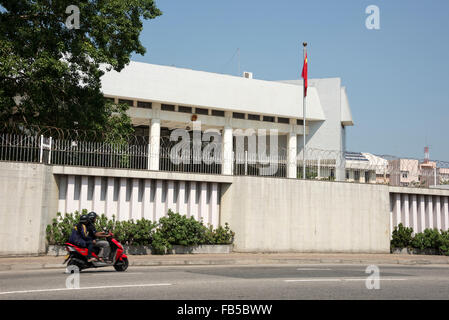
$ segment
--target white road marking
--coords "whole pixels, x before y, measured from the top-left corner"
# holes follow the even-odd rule
[[[333,269],[328,268],[298,268],[295,270],[304,271],[329,271]]]
[[[111,273],[109,272],[105,272],[98,271],[94,272],[81,272],[80,275],[81,277],[89,275],[109,275],[110,277]],[[130,275],[143,274],[143,272],[116,272],[118,273],[114,273],[114,277],[120,274],[121,275]]]
[[[286,282],[330,282],[341,281],[341,279],[293,279],[289,280],[283,280]]]
[[[146,284],[126,285],[106,286],[86,287],[82,287],[74,289],[75,288],[64,288],[46,289],[28,290],[18,291],[0,292],[0,295],[14,294],[29,293],[50,292],[60,291],[87,290],[101,289],[120,288],[141,287],[163,286],[169,286],[173,284],[165,283],[160,283],[158,284]]]
[[[365,281],[369,278],[309,278],[305,279],[294,279],[284,280],[284,282],[332,282],[353,281]],[[379,281],[405,281],[408,279],[396,278],[380,278]]]

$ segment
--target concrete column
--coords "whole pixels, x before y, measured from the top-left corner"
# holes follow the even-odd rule
[[[287,155],[287,178],[297,178],[297,135],[295,131],[296,119],[290,119],[290,124],[291,130],[287,135],[287,149],[288,154]]]
[[[193,181],[190,182],[189,199],[188,205],[189,207],[189,217],[193,216],[197,221],[199,216],[198,211],[198,204],[196,203],[197,191],[197,183]]]
[[[80,205],[79,210],[81,213],[83,209],[87,209],[87,211],[90,211],[90,209],[88,205],[88,199],[87,201],[88,195],[88,176],[82,176],[81,179],[81,184],[80,201]]]
[[[115,179],[112,177],[108,177],[107,181],[106,198],[106,214],[109,219],[112,219],[113,214],[117,220],[118,216],[118,215],[116,203],[114,203],[114,193]]]
[[[393,229],[394,231],[394,221],[393,217],[394,213],[394,207],[393,194],[391,194],[389,195],[390,201],[390,210],[389,214],[390,222],[390,240],[391,240]]]
[[[143,206],[143,217],[146,219],[152,220],[154,219],[153,214],[154,207],[154,203],[151,202],[151,193],[152,187],[151,189],[152,181],[149,179],[145,179],[144,184]]]
[[[425,228],[426,230],[426,208],[425,197],[424,195],[420,195],[419,211],[420,217],[420,231],[418,232],[422,232]]]
[[[436,223],[436,227],[438,230],[442,229],[441,216],[441,209],[440,196],[436,196],[435,202],[434,215],[434,223]]]
[[[131,206],[131,218],[135,221],[141,219],[142,217],[141,205],[140,205],[138,200],[139,198],[139,186],[140,182],[139,179],[134,178],[132,181],[132,190],[130,202]]]
[[[345,152],[346,151],[342,150],[337,157],[336,161],[335,180],[338,181],[345,181],[346,177],[346,173],[345,175],[346,169]]]
[[[403,216],[402,220],[405,227],[410,227],[410,223],[409,200],[409,196],[408,194],[404,194],[403,197],[403,204],[402,206]]]
[[[150,147],[149,154],[150,152],[149,167],[150,170],[159,170],[159,165],[160,143],[160,111],[161,105],[158,103],[153,103],[152,108],[152,117],[150,127]]]
[[[187,207],[185,195],[186,195],[186,185],[185,181],[179,181],[178,193],[177,202],[177,211],[182,215],[187,215]]]
[[[222,149],[222,174],[227,175],[232,175],[233,155],[232,157],[233,149],[233,143],[232,120],[232,112],[225,112],[225,125],[223,129]]]
[[[161,180],[156,180],[155,187],[155,191],[154,212],[154,216],[153,221],[157,222],[158,220],[166,214],[165,209],[162,198],[163,188],[163,181]]]
[[[443,202],[443,207],[444,225],[444,230],[448,230],[449,228],[449,197],[445,196]]]
[[[119,196],[118,209],[119,207],[118,214],[118,220],[129,220],[129,207],[126,201],[127,185],[127,179],[125,178],[120,178]]]
[[[209,222],[214,226],[212,227],[217,228],[219,224],[219,216],[218,199],[219,195],[218,194],[218,183],[212,183],[211,186],[211,193],[209,207],[210,208],[209,213]]]
[[[101,201],[101,177],[95,177],[94,182],[94,186],[93,203],[92,207],[95,212],[100,215],[100,214],[105,213],[104,210],[104,205]]]
[[[401,195],[398,193],[396,193],[395,196],[395,218],[396,216],[395,226],[397,226],[401,223],[403,223],[403,221],[401,219]]]
[[[175,185],[173,180],[171,180],[167,182],[167,187],[166,206],[166,212],[168,212],[168,210],[173,210],[171,211],[176,212],[176,204],[174,200],[175,194]]]
[[[66,209],[67,202],[67,198],[68,192],[67,194],[68,181],[68,177],[64,175],[60,175],[62,176],[59,176],[59,188],[58,207],[58,212],[62,213],[63,214],[67,212],[67,207]]]
[[[209,215],[207,201],[207,197],[208,183],[206,182],[202,182],[201,184],[200,197],[200,214],[198,218],[200,220],[201,220],[201,218],[206,226],[209,222]]]
[[[427,216],[428,222],[427,227],[430,228],[434,228],[433,213],[433,197],[431,196],[427,196]]]
[[[417,201],[417,197],[416,195],[412,195],[412,203],[411,207],[412,211],[412,222],[414,233],[420,232],[418,230],[418,216]]]

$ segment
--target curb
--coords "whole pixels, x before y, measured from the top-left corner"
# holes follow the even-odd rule
[[[333,259],[289,258],[259,258],[213,259],[181,259],[166,260],[162,259],[140,260],[130,261],[130,266],[172,266],[195,265],[203,266],[212,265],[264,265],[262,264],[273,265],[314,264],[357,264],[368,265],[373,264],[386,265],[390,264],[399,265],[447,265],[449,268],[449,261],[434,261],[426,259],[407,260],[395,259],[390,260],[384,259],[377,260],[375,259]],[[66,267],[65,265],[52,263],[16,263],[14,264],[0,264],[0,271],[23,271],[49,269],[61,269]]]

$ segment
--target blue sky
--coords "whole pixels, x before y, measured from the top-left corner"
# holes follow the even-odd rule
[[[165,65],[171,65],[199,70],[237,75],[238,65],[236,50],[240,48],[240,70],[253,72],[255,78],[268,80],[299,79],[302,66],[302,41],[308,41],[309,78],[340,77],[347,89],[355,126],[348,128],[347,141],[348,150],[422,158],[426,142],[430,147],[430,155],[432,159],[449,161],[449,141],[448,137],[449,111],[449,0],[416,1],[412,0],[337,1],[333,0],[297,1],[232,0],[228,1],[194,0],[189,1],[159,0],[156,5],[165,13],[156,19],[145,22],[141,40],[147,49],[145,56],[133,55],[132,60]],[[365,8],[370,5],[377,5],[380,10],[380,30],[368,30],[365,26],[366,17]]]

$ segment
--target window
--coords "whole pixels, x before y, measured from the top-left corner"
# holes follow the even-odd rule
[[[166,111],[175,111],[175,106],[173,105],[166,104],[162,104],[161,106],[161,110]]]
[[[106,97],[104,98],[106,102],[109,102],[114,103],[115,101],[115,99],[114,98]]]
[[[301,119],[297,119],[297,125],[303,125],[303,120]]]
[[[195,111],[196,114],[208,115],[208,109],[198,108],[196,108]]]
[[[349,170],[346,170],[346,180],[349,180]]]
[[[220,110],[212,110],[212,116],[217,116],[224,117],[225,113],[224,111]]]
[[[290,124],[289,123],[289,118],[278,117],[278,123]]]
[[[137,107],[139,108],[143,108],[150,109],[152,108],[152,104],[153,103],[149,102],[138,101],[137,103]]]
[[[263,121],[270,122],[275,122],[275,118],[272,116],[263,116]]]
[[[119,104],[126,104],[131,107],[133,106],[133,102],[132,100],[120,99],[119,100]]]
[[[245,114],[244,113],[234,112],[233,113],[233,118],[239,119],[243,119],[245,118]]]
[[[360,181],[360,171],[356,170],[355,172],[354,170],[354,180],[356,181]]]
[[[408,178],[408,171],[401,171],[401,174],[402,178]]]
[[[260,121],[260,115],[252,114],[248,114],[248,120],[255,120]]]
[[[137,126],[135,127],[134,128],[134,135],[140,137],[145,137],[149,136],[149,126]]]
[[[192,113],[192,107],[183,106],[179,106],[178,108],[178,112],[188,113]]]

